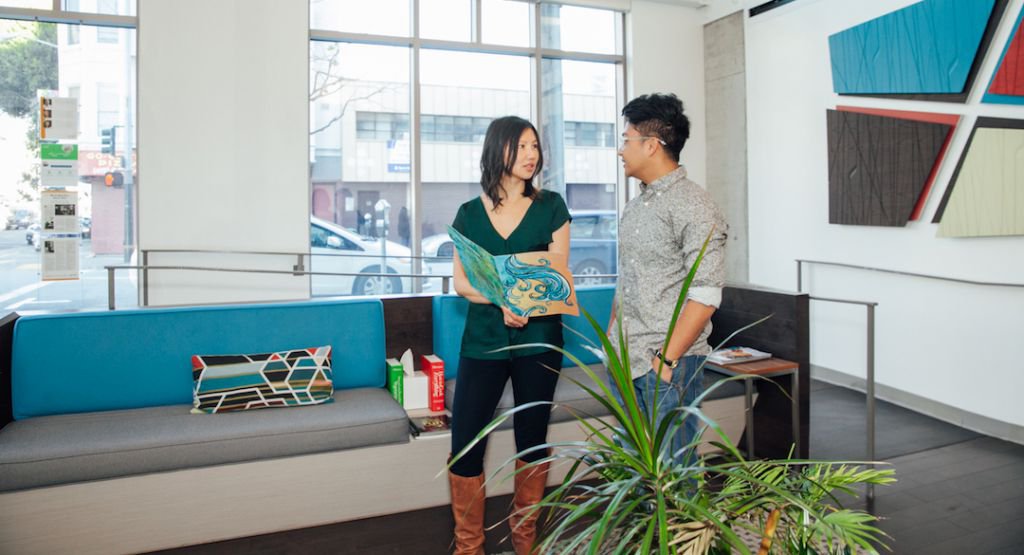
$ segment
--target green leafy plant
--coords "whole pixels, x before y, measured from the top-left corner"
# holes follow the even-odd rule
[[[886,534],[876,527],[876,517],[860,511],[843,509],[835,494],[855,494],[857,484],[883,485],[894,481],[892,469],[876,469],[867,463],[817,461],[794,459],[748,461],[716,423],[700,410],[701,401],[726,381],[751,378],[734,377],[715,384],[669,418],[659,419],[656,405],[647,413],[640,408],[632,383],[627,342],[620,321],[617,329],[619,349],[615,349],[601,325],[582,311],[600,341],[609,377],[607,385],[590,367],[562,348],[546,345],[562,353],[585,372],[593,384],[574,382],[607,409],[606,417],[573,412],[586,434],[585,440],[548,443],[514,455],[487,478],[494,481],[517,459],[535,451],[547,451],[546,458],[518,469],[523,473],[544,462],[568,466],[564,479],[532,509],[547,516],[536,548],[539,553],[612,553],[707,554],[738,553],[843,554],[859,549],[874,551]],[[685,447],[688,456],[676,457],[667,447],[686,418],[697,418],[706,430],[715,431],[721,440],[712,443],[721,452],[713,457],[696,456],[701,434]],[[666,337],[670,337],[709,241],[710,233],[681,288]],[[453,461],[517,412],[545,403],[537,402],[518,406],[496,417]],[[734,332],[724,342],[763,319]]]

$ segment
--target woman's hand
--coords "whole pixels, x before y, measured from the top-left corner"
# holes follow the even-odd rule
[[[518,316],[506,307],[501,307],[504,317],[504,322],[506,326],[514,328],[523,328],[528,322],[529,318],[525,316]]]

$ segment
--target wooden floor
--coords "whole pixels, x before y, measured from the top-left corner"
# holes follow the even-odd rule
[[[878,445],[886,445],[892,456],[884,458],[897,470],[898,483],[877,489],[874,511],[884,518],[881,526],[891,537],[889,545],[895,554],[1024,555],[1024,446],[975,434],[881,402],[878,411]],[[448,506],[390,516],[253,537],[162,552],[181,555],[353,553],[366,554],[437,554],[450,552],[452,520]],[[840,434],[846,439],[835,446],[863,445],[863,436],[848,428],[850,422],[863,421],[863,404],[839,401],[860,394],[846,390],[833,390],[831,385],[815,381],[811,393],[812,457],[823,457],[826,440]],[[512,550],[502,539],[507,535],[507,527],[500,526],[488,533],[487,553],[502,553]],[[488,522],[498,522],[507,514],[510,496],[488,499]],[[846,503],[849,507],[864,508],[863,499]],[[815,436],[824,447],[815,452]],[[863,451],[849,454],[858,459]]]

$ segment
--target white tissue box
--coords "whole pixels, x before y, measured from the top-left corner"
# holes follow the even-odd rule
[[[416,371],[411,375],[407,374],[403,376],[403,385],[404,391],[403,406],[405,410],[420,409],[428,408],[429,402],[428,376],[422,372]]]

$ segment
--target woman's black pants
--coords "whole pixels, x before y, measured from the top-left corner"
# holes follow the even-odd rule
[[[554,350],[540,354],[502,360],[488,360],[460,357],[457,382],[452,410],[452,440],[451,451],[453,456],[462,451],[493,418],[507,381],[511,379],[515,406],[537,401],[552,401],[563,356]],[[542,404],[513,414],[516,451],[521,452],[546,442],[551,409],[550,404]],[[451,467],[452,473],[465,477],[477,476],[483,472],[483,460],[487,442],[486,436]],[[537,450],[520,457],[525,463],[540,460],[547,455],[546,450]]]

